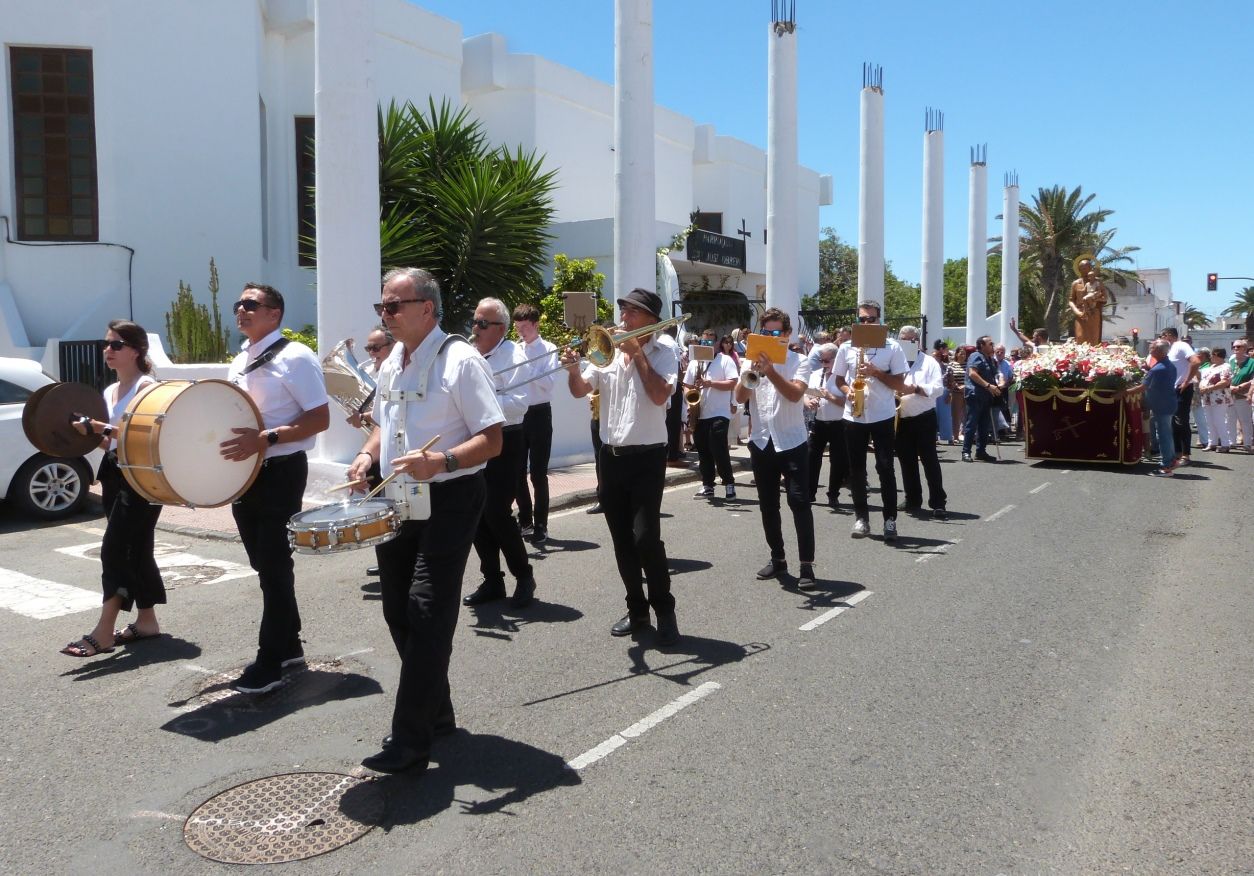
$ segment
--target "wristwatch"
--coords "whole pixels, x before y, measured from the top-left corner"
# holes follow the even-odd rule
[[[273,446],[279,443],[279,436],[276,429],[270,429],[265,434],[268,445]]]
[[[450,451],[447,450],[443,452],[445,463],[446,472],[453,473],[459,468],[459,462],[454,454]]]

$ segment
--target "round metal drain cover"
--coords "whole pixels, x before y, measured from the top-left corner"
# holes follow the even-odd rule
[[[238,864],[281,863],[315,857],[355,841],[381,822],[385,809],[383,793],[375,782],[343,774],[310,772],[276,775],[235,786],[209,799],[191,814],[184,825],[184,839],[190,848],[202,856],[220,862]]]

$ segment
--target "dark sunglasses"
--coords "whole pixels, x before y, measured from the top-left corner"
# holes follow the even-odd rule
[[[777,337],[781,336],[782,331],[778,329],[774,330],[761,330],[759,333],[766,336]]]
[[[381,316],[385,313],[390,316],[394,316],[399,312],[401,305],[408,303],[413,303],[425,300],[420,298],[414,298],[410,299],[401,299],[373,304],[374,310],[377,316]]]
[[[877,323],[879,318],[878,317],[864,316],[857,317],[857,322],[863,324],[870,324]]]
[[[389,343],[385,343],[381,344],[368,344],[364,345],[364,350],[371,353],[389,348],[392,345]]]
[[[115,352],[119,351],[128,346],[129,346],[126,342],[119,340],[107,340],[102,342],[106,348]]]
[[[233,303],[233,313],[237,313],[242,309],[250,313],[255,312],[262,307],[273,309],[273,306],[251,299],[242,299]]]
[[[484,330],[490,326],[495,325],[504,325],[504,322],[498,321],[492,321],[484,319],[476,318],[471,320],[471,325],[481,330]]]

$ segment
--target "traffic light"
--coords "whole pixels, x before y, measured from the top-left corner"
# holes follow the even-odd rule
[[[1217,290],[1218,277],[1217,273],[1207,273],[1207,291],[1213,292]]]

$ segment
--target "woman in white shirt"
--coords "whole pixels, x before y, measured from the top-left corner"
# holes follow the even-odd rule
[[[77,432],[102,436],[101,448],[107,451],[98,473],[107,523],[101,549],[102,581],[104,601],[99,619],[94,629],[60,651],[74,657],[89,657],[113,651],[115,646],[155,637],[161,634],[154,605],[166,603],[165,589],[154,556],[154,531],[162,506],[149,503],[134,490],[123,476],[116,457],[117,436],[124,412],[134,397],[146,387],[157,382],[151,373],[146,330],[130,321],[116,320],[109,322],[103,360],[116,373],[119,380],[104,391],[109,421],[103,422],[83,418],[74,424]],[[117,631],[114,626],[120,612],[128,612],[134,607],[138,610],[136,621]]]

